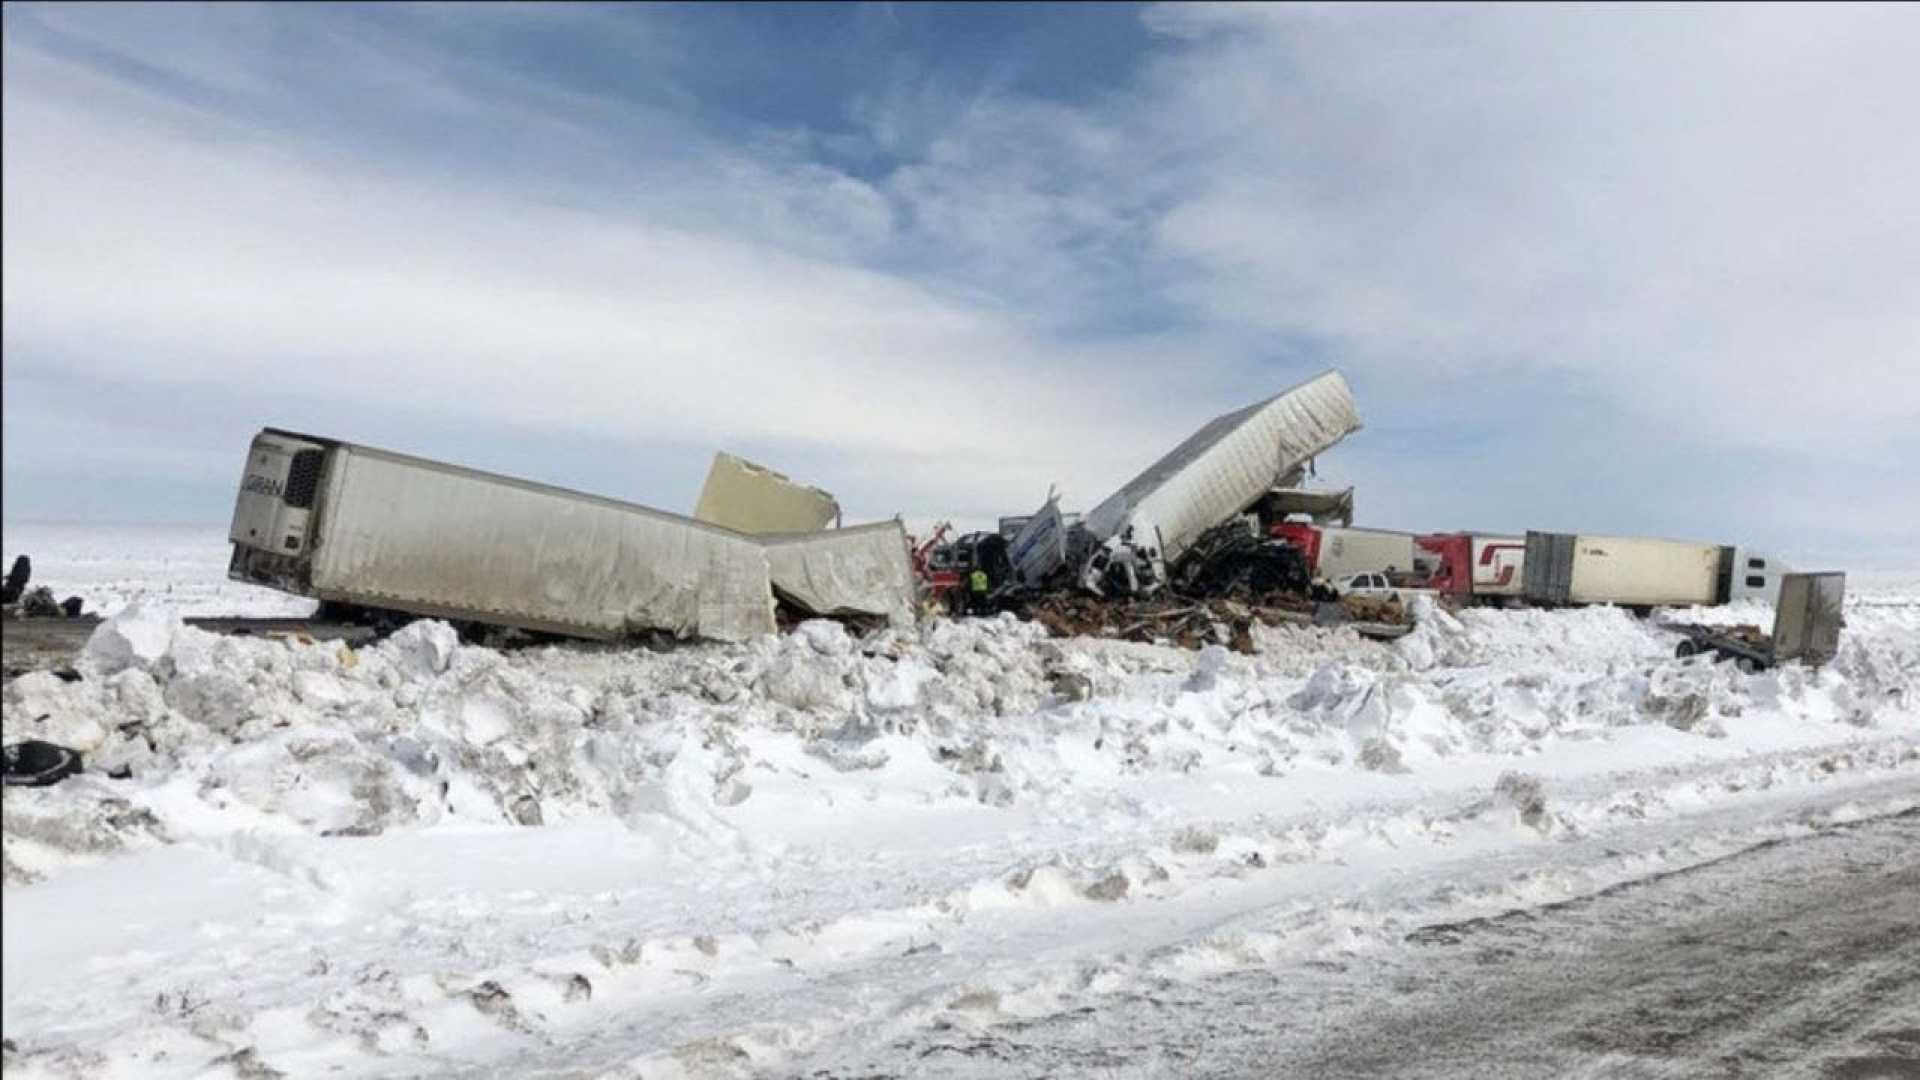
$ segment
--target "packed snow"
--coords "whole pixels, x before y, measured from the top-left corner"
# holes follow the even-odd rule
[[[1448,612],[1420,602],[1415,632],[1389,646],[1315,628],[1262,629],[1253,655],[1047,636],[1007,616],[855,635],[828,621],[748,643],[656,649],[560,646],[504,652],[462,644],[446,624],[422,620],[371,646],[217,636],[180,623],[214,596],[168,592],[131,567],[112,589],[125,599],[86,645],[77,682],[33,672],[4,688],[5,739],[43,738],[82,750],[89,771],[53,787],[5,789],[4,1018],[8,1075],[510,1075],[733,1076],[779,1071],[826,1048],[879,1042],[939,1025],[986,1026],[1160,979],[1195,979],[1301,952],[1396,948],[1410,927],[1589,892],[1839,815],[1879,814],[1920,803],[1920,578],[1851,583],[1841,655],[1825,668],[1750,673],[1674,654],[1675,634],[1616,609]]]

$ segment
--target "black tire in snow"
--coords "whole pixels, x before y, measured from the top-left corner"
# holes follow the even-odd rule
[[[82,758],[77,751],[40,740],[27,740],[0,748],[4,766],[4,784],[8,786],[49,786],[83,770]]]

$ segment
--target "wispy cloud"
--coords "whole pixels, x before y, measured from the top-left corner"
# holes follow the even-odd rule
[[[1033,72],[1086,69],[1072,42],[1013,25],[1004,45],[915,43],[937,11],[820,9],[802,47],[724,9],[564,6],[251,7],[9,7],[5,47],[5,326],[8,414],[80,407],[45,390],[60,373],[136,397],[220,388],[195,430],[285,420],[356,436],[356,422],[505,430],[537,460],[574,439],[698,458],[714,446],[754,447],[839,492],[855,512],[981,518],[1032,502],[1052,480],[1089,503],[1204,417],[1331,364],[1350,370],[1370,428],[1331,465],[1365,481],[1361,503],[1383,525],[1574,526],[1805,542],[1806,516],[1768,509],[1858,498],[1878,519],[1823,534],[1853,550],[1890,548],[1917,528],[1887,495],[1920,449],[1920,151],[1913,111],[1920,19],[1904,8],[1165,7],[1149,10],[1100,77],[1041,86]],[[52,459],[8,428],[9,491]],[[199,449],[150,459],[174,473],[199,468]]]

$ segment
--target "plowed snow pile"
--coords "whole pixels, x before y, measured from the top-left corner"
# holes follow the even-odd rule
[[[882,1037],[899,1026],[1016,1015],[1073,994],[1252,962],[1288,948],[1383,947],[1408,920],[1565,894],[1712,853],[1783,820],[1780,806],[1857,788],[1863,799],[1920,801],[1920,597],[1896,590],[1851,601],[1841,655],[1828,667],[1752,674],[1672,655],[1675,636],[1614,609],[1449,613],[1423,605],[1415,632],[1391,646],[1306,629],[1261,630],[1258,655],[1047,637],[1016,620],[944,622],[857,639],[826,621],[748,644],[662,651],[556,648],[505,653],[461,645],[446,624],[422,621],[369,648],[214,636],[141,602],[99,627],[72,682],[30,673],[4,688],[5,739],[43,738],[82,750],[89,772],[48,789],[5,789],[5,1020],[8,1073],[399,1075],[559,1068],[721,1076],[770,1068],[827,1040]],[[1406,893],[1420,868],[1445,865],[1448,887]],[[1680,842],[1653,826],[1718,816]],[[1515,874],[1513,852],[1534,852],[1531,871]]]

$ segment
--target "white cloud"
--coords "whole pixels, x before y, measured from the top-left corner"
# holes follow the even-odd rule
[[[401,36],[355,17],[295,43],[274,20],[328,21],[307,9],[201,9],[194,19],[145,25],[33,12],[91,49],[165,68],[200,91],[172,93],[9,28],[5,60],[5,337],[10,364],[54,353],[92,379],[198,380],[331,401],[349,428],[355,401],[617,438],[832,452],[841,474],[806,477],[878,512],[982,517],[1034,502],[1050,481],[1088,505],[1206,418],[1334,362],[1352,372],[1375,441],[1352,448],[1366,506],[1396,524],[1440,526],[1450,505],[1518,526],[1579,500],[1555,488],[1582,465],[1613,477],[1587,519],[1617,528],[1700,521],[1701,489],[1671,480],[1706,459],[1844,462],[1835,471],[1781,470],[1778,503],[1887,502],[1889,463],[1920,445],[1920,68],[1920,16],[1905,8],[1235,6],[1153,8],[1160,44],[1135,82],[1069,107],[886,63],[837,128],[718,130],[671,68],[625,97],[591,94],[485,61],[472,42],[548,18],[652,62],[698,50],[687,29],[538,6]],[[1506,459],[1553,462],[1458,502],[1435,491],[1481,451],[1440,438],[1418,463],[1395,464],[1387,433],[1469,420],[1500,433]],[[1785,530],[1802,519],[1729,497],[1727,531]],[[1879,515],[1878,536],[1911,528],[1910,515]]]
[[[734,155],[719,176],[752,211],[728,230],[690,228],[676,204],[702,193],[641,188],[591,207],[566,208],[481,180],[381,169],[351,156],[216,121],[9,45],[5,135],[5,336],[10,353],[57,345],[77,374],[107,379],[223,382],[260,388],[263,402],[302,394],[587,432],[725,445],[749,439],[832,445],[892,463],[924,462],[915,510],[1025,504],[1057,478],[1096,498],[1154,446],[1198,421],[1153,407],[1162,366],[1142,361],[1140,345],[1081,350],[1048,340],[1018,315],[828,257],[848,228],[885,229],[874,191],[822,168],[787,170]]]
[[[1188,166],[1199,189],[1158,223],[1162,251],[1193,266],[1180,295],[1223,320],[1335,341],[1350,364],[1419,384],[1513,372],[1563,372],[1592,382],[1624,410],[1735,444],[1818,448],[1899,437],[1920,421],[1920,123],[1919,13],[1903,7],[1476,7],[1158,8],[1152,22],[1192,43],[1158,72],[1157,129],[1195,149]]]

